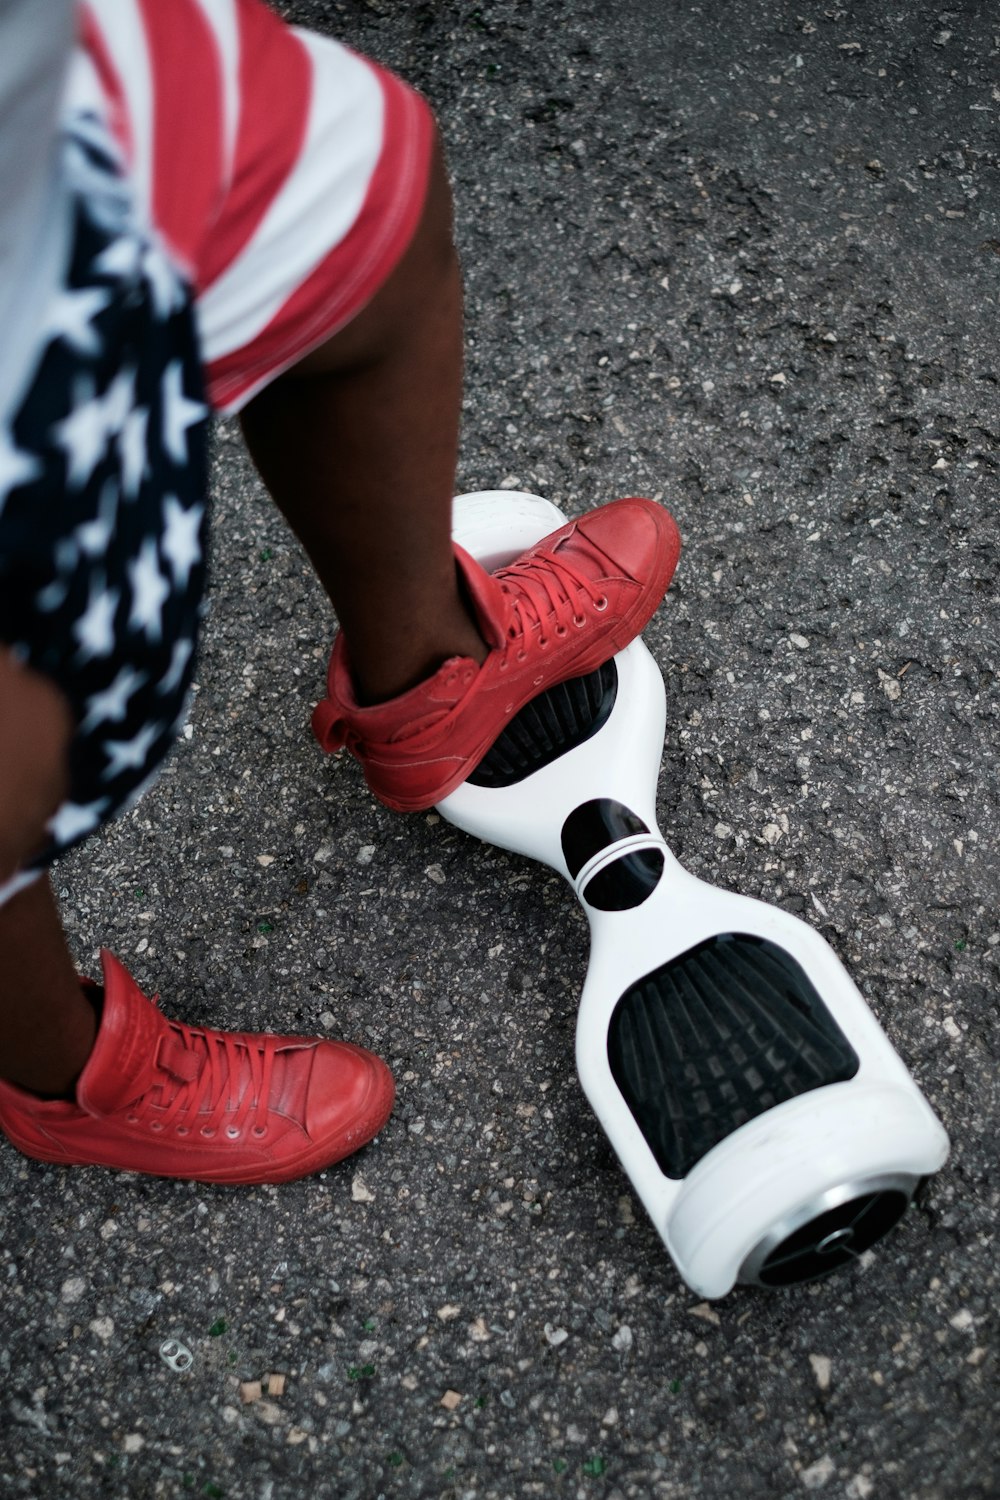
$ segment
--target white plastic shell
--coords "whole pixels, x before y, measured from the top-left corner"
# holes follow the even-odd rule
[[[615,657],[619,685],[611,715],[592,737],[513,786],[496,789],[465,783],[440,804],[440,812],[455,825],[481,839],[535,859],[555,869],[572,885],[590,921],[591,949],[576,1029],[576,1062],[584,1092],[684,1281],[706,1299],[724,1296],[780,1226],[797,1225],[844,1196],[883,1182],[911,1184],[942,1167],[948,1152],[948,1137],[835,954],[814,929],[781,909],[713,886],[687,873],[670,852],[657,827],[656,794],[665,723],[665,694],[660,672],[641,639]],[[629,986],[706,939],[728,932],[760,937],[779,946],[799,964],[858,1056],[860,1066],[851,1080],[816,1088],[765,1111],[721,1140],[680,1180],[664,1176],[611,1072],[607,1033],[617,1004]],[[455,538],[480,560],[494,569],[565,521],[558,509],[537,497],[503,491],[460,498],[455,504]],[[634,811],[650,831],[611,844],[574,875],[567,866],[561,838],[564,822],[578,806],[595,799],[611,799]],[[641,904],[624,911],[597,910],[583,894],[595,872],[630,847],[658,848],[665,866],[655,889]]]

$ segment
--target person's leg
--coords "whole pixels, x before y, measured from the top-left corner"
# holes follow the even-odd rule
[[[367,702],[391,697],[420,681],[451,655],[483,660],[487,649],[462,600],[450,540],[451,512],[461,400],[462,356],[462,298],[459,269],[451,231],[450,193],[440,149],[436,151],[421,226],[399,266],[369,305],[348,326],[249,403],[241,417],[248,445],[267,487],[305,547],[350,642],[352,667],[360,694]]]
[[[242,413],[247,443],[269,490],[304,544],[342,625],[328,672],[328,695],[317,708],[312,727],[328,751],[348,745],[363,763],[370,786],[386,805],[405,812],[432,806],[469,775],[517,709],[545,688],[595,669],[643,629],[669,583],[680,547],[675,525],[662,508],[645,501],[617,501],[562,529],[491,581],[469,558],[456,559],[450,533],[461,392],[461,291],[446,175],[439,148],[434,153],[428,193],[414,239],[392,276],[349,325],[254,398]]]
[[[91,1051],[96,1028],[96,1012],[84,995],[66,943],[53,895],[47,879],[38,880],[0,907],[0,944],[6,960],[0,971],[0,1037],[2,1041],[0,1076],[21,1087],[47,1096],[68,1096]]]

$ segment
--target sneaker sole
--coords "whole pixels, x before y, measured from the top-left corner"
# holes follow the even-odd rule
[[[22,1136],[5,1121],[0,1121],[0,1128],[14,1147],[27,1158],[56,1165],[82,1167],[96,1167],[139,1176],[202,1182],[222,1186],[272,1185],[300,1179],[337,1164],[363,1147],[382,1129],[390,1117],[395,1097],[395,1085],[390,1071],[382,1065],[373,1071],[372,1086],[362,1114],[343,1139],[341,1148],[332,1155],[330,1149],[313,1145],[267,1171],[259,1163],[242,1171],[223,1166],[203,1171],[196,1170],[143,1168],[70,1150],[40,1149],[38,1143]]]

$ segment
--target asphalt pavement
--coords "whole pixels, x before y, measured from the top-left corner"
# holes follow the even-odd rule
[[[586,965],[586,924],[557,876],[457,833],[434,814],[400,818],[373,801],[352,761],[324,759],[307,732],[332,629],[321,591],[247,461],[234,425],[219,426],[214,467],[214,583],[192,719],[163,776],[132,815],[64,861],[55,875],[75,952],[92,973],[100,945],[114,949],[172,1016],[233,1026],[343,1034],[384,1054],[398,1078],[398,1108],[379,1140],[339,1168],[282,1189],[225,1190],[38,1165],[0,1148],[2,1497],[283,1497],[287,1496],[707,1500],[987,1500],[997,1486],[997,986],[1000,955],[997,518],[1000,37],[989,5],[720,3],[318,2],[284,8],[396,68],[434,102],[448,147],[467,288],[468,373],[459,489],[522,488],[548,496],[570,516],[620,494],[653,494],[672,508],[686,543],[675,586],[646,633],[669,694],[659,820],[678,858],[704,879],[781,905],[817,927],[843,960],[952,1137],[952,1156],[899,1226],[851,1271],[788,1291],[742,1288],[709,1305],[682,1284],[585,1102],[572,1065],[575,1010]],[[191,1368],[172,1370],[159,1352],[167,1339],[187,1346]]]

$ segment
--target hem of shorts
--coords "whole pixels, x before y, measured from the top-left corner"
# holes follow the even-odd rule
[[[393,111],[392,138],[387,141],[369,187],[366,202],[375,194],[386,192],[384,173],[391,169],[401,186],[389,199],[380,226],[361,269],[347,285],[334,288],[278,357],[260,362],[253,369],[252,344],[248,348],[250,368],[213,377],[213,368],[235,361],[240,351],[231,351],[205,366],[206,386],[212,407],[220,416],[235,416],[261,390],[347,326],[374,298],[401,261],[419,226],[428,190],[434,128],[431,110],[421,96],[393,75],[379,69],[387,113]],[[266,335],[266,328],[254,343]],[[339,249],[332,245],[329,255]]]

